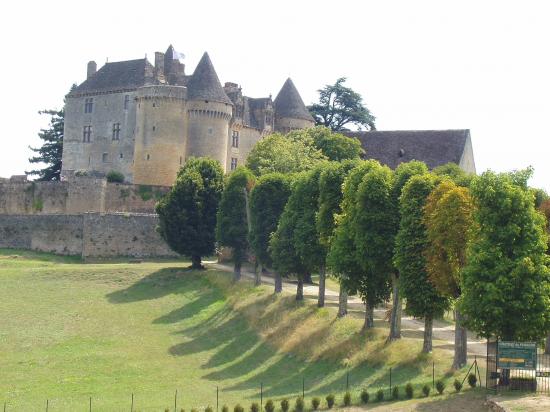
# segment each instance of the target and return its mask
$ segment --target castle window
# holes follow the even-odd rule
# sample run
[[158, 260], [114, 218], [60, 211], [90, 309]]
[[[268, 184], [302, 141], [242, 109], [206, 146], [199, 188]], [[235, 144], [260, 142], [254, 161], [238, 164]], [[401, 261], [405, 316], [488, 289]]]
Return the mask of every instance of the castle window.
[[124, 102], [124, 108], [126, 111], [129, 107], [130, 97], [129, 95], [125, 95]]
[[88, 143], [91, 141], [92, 127], [91, 125], [87, 126], [84, 126], [83, 129], [83, 142], [87, 142]]
[[211, 135], [213, 134], [213, 128], [208, 128], [208, 134]]
[[102, 156], [102, 162], [104, 162], [104, 163], [108, 161], [108, 153], [103, 153]]
[[233, 130], [232, 133], [232, 147], [237, 148], [239, 147], [239, 131], [235, 130]]
[[146, 156], [146, 160], [150, 160], [150, 154], [147, 154]]
[[182, 162], [183, 160], [181, 155], [179, 158], [179, 164], [182, 165]]
[[93, 98], [86, 98], [85, 101], [84, 109], [84, 113], [92, 113], [93, 109]]
[[119, 140], [120, 134], [120, 123], [113, 123], [112, 132], [112, 140]]
[[121, 154], [119, 156], [121, 160], [123, 157], [123, 153], [119, 153]]
[[154, 132], [156, 130], [156, 126], [153, 126], [152, 129]]
[[265, 120], [266, 124], [271, 124], [272, 120], [272, 118], [271, 113], [266, 113]]
[[238, 159], [236, 158], [231, 158], [231, 164], [230, 168], [231, 170], [235, 170], [237, 167]]

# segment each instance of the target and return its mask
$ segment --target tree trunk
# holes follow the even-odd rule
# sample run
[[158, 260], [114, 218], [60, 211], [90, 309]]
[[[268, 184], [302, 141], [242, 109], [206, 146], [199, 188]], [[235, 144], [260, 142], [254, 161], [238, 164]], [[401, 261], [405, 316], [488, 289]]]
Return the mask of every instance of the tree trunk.
[[302, 301], [304, 298], [303, 290], [304, 282], [302, 277], [300, 276], [298, 279], [297, 286], [296, 297], [296, 301]]
[[467, 332], [466, 328], [462, 325], [463, 321], [462, 315], [458, 309], [455, 309], [454, 314], [456, 320], [455, 323], [455, 345], [454, 352], [453, 369], [459, 369], [464, 366], [467, 362]]
[[550, 333], [549, 333], [546, 338], [545, 345], [545, 354], [550, 354]]
[[343, 317], [348, 314], [347, 313], [347, 305], [348, 295], [346, 290], [341, 286], [340, 285], [339, 298], [339, 304], [337, 316], [339, 317]]
[[363, 331], [367, 331], [366, 330], [374, 327], [374, 307], [367, 301], [365, 305], [365, 317], [364, 322]]
[[424, 353], [428, 353], [432, 352], [432, 344], [433, 324], [433, 320], [432, 316], [426, 316], [425, 319], [424, 338], [422, 352]]
[[312, 277], [311, 273], [308, 272], [303, 275], [303, 282], [307, 284], [313, 284]]
[[193, 255], [191, 258], [192, 265], [191, 266], [192, 269], [202, 269], [203, 267], [201, 263], [201, 256]]
[[261, 262], [259, 260], [258, 262], [255, 273], [255, 283], [254, 281], [255, 286], [257, 286], [261, 285], [261, 279], [263, 268], [263, 266]]
[[319, 282], [318, 303], [318, 307], [321, 307], [320, 308], [325, 306], [325, 288], [326, 270], [324, 265], [322, 265], [319, 269]]
[[402, 306], [402, 301], [399, 290], [399, 280], [397, 274], [393, 272], [392, 277], [392, 308], [390, 320], [390, 329], [389, 340], [391, 341], [396, 340], [401, 338], [401, 328]]
[[234, 282], [238, 282], [241, 278], [241, 262], [239, 261], [235, 261], [234, 268], [234, 279], [233, 277]]
[[281, 293], [282, 291], [282, 278], [280, 273], [278, 272], [275, 273], [274, 286], [274, 293]]

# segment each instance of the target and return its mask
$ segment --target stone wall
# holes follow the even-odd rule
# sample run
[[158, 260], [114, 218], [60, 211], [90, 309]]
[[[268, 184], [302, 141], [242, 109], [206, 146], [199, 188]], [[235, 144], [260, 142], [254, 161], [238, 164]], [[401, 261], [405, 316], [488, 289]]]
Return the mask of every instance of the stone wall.
[[103, 179], [87, 177], [81, 177], [59, 182], [32, 182], [5, 180], [0, 181], [0, 214], [75, 214], [89, 212], [124, 212], [153, 213], [156, 201], [164, 194], [169, 191], [169, 187], [108, 183]]
[[48, 252], [64, 255], [79, 255], [86, 258], [113, 257], [117, 256], [140, 257], [172, 257], [177, 256], [160, 237], [156, 231], [158, 216], [151, 214], [132, 214], [116, 213], [110, 214], [86, 213], [70, 215], [12, 215], [0, 214], [0, 248], [14, 248]]

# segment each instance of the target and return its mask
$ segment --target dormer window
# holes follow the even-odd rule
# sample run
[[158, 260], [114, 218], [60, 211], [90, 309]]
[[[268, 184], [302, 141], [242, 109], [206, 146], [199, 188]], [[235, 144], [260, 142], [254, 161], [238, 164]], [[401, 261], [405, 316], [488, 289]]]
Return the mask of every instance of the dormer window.
[[232, 133], [232, 147], [237, 148], [239, 147], [239, 131], [235, 130], [233, 130]]

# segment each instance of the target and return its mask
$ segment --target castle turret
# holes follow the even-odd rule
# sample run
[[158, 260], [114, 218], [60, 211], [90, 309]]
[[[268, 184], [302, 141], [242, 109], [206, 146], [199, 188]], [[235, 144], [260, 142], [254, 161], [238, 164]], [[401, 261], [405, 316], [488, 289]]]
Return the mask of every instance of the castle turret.
[[279, 132], [286, 133], [292, 130], [313, 127], [315, 123], [313, 118], [307, 109], [292, 80], [288, 78], [274, 101], [275, 117], [275, 130]]
[[188, 134], [187, 157], [200, 157], [207, 156], [219, 161], [224, 169], [226, 168], [229, 130], [229, 124], [232, 114], [233, 104], [222, 87], [208, 54], [204, 53], [193, 74], [187, 83], [188, 101], [187, 105], [188, 121]]
[[135, 148], [134, 153], [134, 183], [138, 184], [171, 186], [175, 180], [178, 171], [184, 162], [185, 158], [187, 137], [186, 118], [186, 88], [179, 86], [157, 85], [141, 87], [137, 91], [136, 97], [137, 103]]

